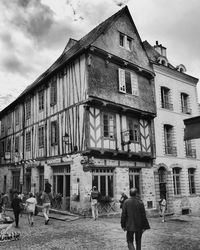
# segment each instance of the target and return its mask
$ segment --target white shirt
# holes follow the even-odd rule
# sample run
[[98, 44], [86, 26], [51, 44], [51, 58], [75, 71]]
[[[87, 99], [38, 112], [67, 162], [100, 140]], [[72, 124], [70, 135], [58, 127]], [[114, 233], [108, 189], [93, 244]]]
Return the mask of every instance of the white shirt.
[[27, 211], [30, 212], [34, 212], [35, 211], [35, 207], [37, 203], [36, 198], [32, 197], [30, 199], [29, 197], [26, 201], [27, 207]]

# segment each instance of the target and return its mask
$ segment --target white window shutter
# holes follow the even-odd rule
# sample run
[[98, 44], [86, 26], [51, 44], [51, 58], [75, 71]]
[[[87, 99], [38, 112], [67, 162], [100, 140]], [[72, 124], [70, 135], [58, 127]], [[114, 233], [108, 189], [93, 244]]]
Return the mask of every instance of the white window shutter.
[[138, 86], [138, 78], [136, 74], [135, 73], [131, 73], [131, 78], [132, 92], [133, 95], [138, 96], [139, 95]]
[[126, 93], [125, 77], [125, 71], [123, 69], [119, 68], [118, 70], [119, 80], [119, 91], [123, 93]]

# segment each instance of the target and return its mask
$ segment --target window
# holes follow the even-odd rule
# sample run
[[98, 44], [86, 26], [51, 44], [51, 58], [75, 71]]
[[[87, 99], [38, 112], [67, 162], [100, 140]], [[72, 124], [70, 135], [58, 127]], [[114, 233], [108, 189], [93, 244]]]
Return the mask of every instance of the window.
[[119, 77], [119, 91], [123, 93], [128, 93], [133, 95], [138, 96], [139, 92], [138, 91], [138, 82], [137, 75], [133, 72], [129, 72], [131, 71], [124, 70], [120, 68], [118, 71]]
[[31, 98], [28, 98], [25, 104], [26, 118], [27, 119], [29, 119], [31, 116]]
[[92, 172], [92, 186], [96, 186], [100, 192], [102, 196], [106, 196], [107, 195], [111, 197], [113, 197], [114, 192], [113, 191], [113, 185], [114, 169], [108, 168], [102, 168], [98, 169], [93, 169]]
[[18, 125], [19, 123], [19, 109], [18, 107], [15, 111], [15, 125]]
[[3, 134], [5, 131], [5, 127], [4, 120], [1, 120], [1, 133]]
[[30, 151], [31, 149], [31, 132], [29, 131], [30, 132], [26, 132], [26, 151]]
[[189, 96], [187, 94], [183, 93], [181, 93], [181, 103], [182, 113], [189, 114], [191, 114], [191, 109], [189, 107]]
[[195, 194], [196, 193], [195, 188], [195, 169], [191, 168], [189, 169], [188, 170], [189, 187], [189, 190], [190, 194]]
[[11, 139], [9, 138], [7, 139], [6, 152], [11, 152]]
[[7, 120], [8, 128], [11, 128], [12, 120], [12, 116], [10, 112], [7, 117]]
[[58, 125], [56, 121], [52, 121], [54, 122], [51, 122], [51, 145], [55, 145], [58, 144]]
[[44, 90], [40, 90], [42, 91], [39, 91], [38, 96], [39, 94], [39, 111], [45, 110], [44, 109]]
[[181, 194], [180, 183], [180, 175], [181, 169], [179, 168], [173, 168], [173, 179], [174, 189], [174, 193], [175, 195], [179, 195]]
[[50, 105], [52, 106], [56, 104], [57, 102], [57, 84], [55, 79], [51, 84], [50, 91]]
[[39, 170], [39, 192], [43, 191], [44, 189], [44, 167], [40, 167]]
[[192, 148], [194, 147], [192, 141], [193, 140], [186, 140], [185, 143], [186, 157], [189, 157], [196, 158], [196, 149]]
[[19, 152], [19, 136], [16, 136], [15, 139], [15, 152]]
[[104, 113], [103, 116], [103, 136], [107, 138], [114, 139], [114, 131], [115, 125], [114, 116], [115, 115], [111, 114]]
[[12, 189], [18, 191], [20, 191], [20, 171], [13, 171], [12, 174]]
[[140, 185], [140, 169], [137, 169], [129, 168], [129, 186], [130, 190], [132, 188], [137, 188], [139, 194], [140, 192], [141, 194]]
[[165, 154], [173, 155], [176, 156], [176, 147], [173, 146], [174, 142], [173, 141], [173, 126], [166, 124], [164, 126], [164, 136], [165, 150]]
[[132, 48], [132, 38], [128, 37], [127, 38], [127, 47], [130, 51]]
[[44, 146], [44, 126], [40, 126], [39, 129], [39, 134], [38, 132], [39, 140], [39, 148], [43, 148]]
[[127, 121], [129, 136], [129, 141], [132, 142], [137, 142], [138, 144], [139, 140], [139, 125], [137, 120], [130, 118], [128, 118]]
[[169, 89], [165, 87], [161, 87], [161, 107], [166, 109], [173, 110], [173, 106], [170, 102], [170, 89]]
[[124, 38], [125, 36], [121, 33], [119, 33], [119, 42], [120, 46], [124, 47]]

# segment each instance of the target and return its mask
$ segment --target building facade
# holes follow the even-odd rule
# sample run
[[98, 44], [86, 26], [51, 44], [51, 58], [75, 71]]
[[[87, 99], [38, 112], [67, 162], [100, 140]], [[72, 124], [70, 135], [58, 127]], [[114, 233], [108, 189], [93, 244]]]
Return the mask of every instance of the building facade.
[[156, 200], [158, 201], [163, 195], [167, 201], [167, 209], [169, 213], [184, 214], [190, 213], [195, 214], [199, 214], [200, 210], [200, 140], [184, 140], [184, 120], [195, 116], [199, 115], [199, 107], [197, 97], [197, 85], [198, 79], [195, 78], [186, 74], [186, 68], [182, 64], [176, 67], [172, 66], [167, 59], [166, 48], [157, 42], [155, 46], [152, 46], [145, 40], [144, 45], [151, 61], [156, 75], [155, 78], [155, 89], [157, 112], [157, 116], [155, 120], [156, 154], [156, 158], [154, 166], [155, 186]]
[[94, 184], [103, 196], [109, 196], [114, 204], [114, 210], [118, 209], [118, 201], [122, 191], [128, 194], [130, 187], [137, 187], [147, 209], [152, 210], [156, 209], [156, 197], [154, 183], [153, 160], [155, 156], [155, 142], [153, 121], [156, 115], [156, 109], [154, 91], [154, 72], [127, 6], [99, 25], [78, 41], [70, 39], [64, 51], [57, 61], [32, 84], [12, 103], [0, 112], [1, 127], [0, 142], [1, 147], [0, 188], [4, 193], [14, 190], [37, 193], [42, 191], [46, 180], [51, 182], [53, 194], [61, 194], [64, 208], [75, 212], [82, 213], [90, 207], [88, 194]]

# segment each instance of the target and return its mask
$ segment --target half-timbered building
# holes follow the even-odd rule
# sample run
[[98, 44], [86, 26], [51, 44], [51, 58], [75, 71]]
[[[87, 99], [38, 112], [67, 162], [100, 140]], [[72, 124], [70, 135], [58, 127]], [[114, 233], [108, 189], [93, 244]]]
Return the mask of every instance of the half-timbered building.
[[46, 179], [51, 183], [53, 194], [62, 194], [63, 208], [82, 213], [88, 208], [90, 204], [88, 194], [94, 184], [103, 196], [108, 196], [117, 204], [122, 191], [128, 194], [130, 187], [137, 187], [147, 209], [154, 209], [156, 205], [155, 200], [154, 177], [152, 169], [152, 162], [155, 157], [155, 144], [153, 120], [156, 114], [156, 110], [154, 94], [154, 73], [134, 23], [127, 7], [125, 7], [99, 25], [78, 41], [71, 38], [63, 52], [56, 62], [31, 84], [24, 91], [16, 100], [0, 112], [1, 128], [0, 144], [1, 148], [0, 189], [5, 192], [14, 189], [36, 193], [43, 190]]

